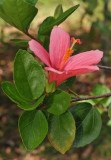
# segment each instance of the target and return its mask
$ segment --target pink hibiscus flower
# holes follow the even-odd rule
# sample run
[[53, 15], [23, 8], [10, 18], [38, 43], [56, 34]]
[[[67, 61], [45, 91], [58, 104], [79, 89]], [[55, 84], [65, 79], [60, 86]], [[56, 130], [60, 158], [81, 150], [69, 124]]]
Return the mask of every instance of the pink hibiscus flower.
[[95, 65], [100, 62], [100, 61], [103, 56], [103, 52], [98, 50], [94, 50], [85, 52], [72, 56], [71, 56], [74, 51], [73, 48], [76, 42], [77, 43], [81, 44], [81, 42], [79, 39], [75, 40], [74, 38], [71, 39], [72, 43], [72, 47], [70, 41], [70, 37], [68, 33], [67, 33], [59, 27], [55, 26], [52, 30], [50, 38], [49, 53], [43, 48], [43, 46], [36, 41], [34, 40], [29, 41], [29, 47], [40, 60], [45, 63], [48, 67], [44, 67], [46, 68], [44, 69], [49, 71], [49, 83], [53, 82], [51, 81], [56, 81], [56, 86], [57, 86], [63, 82], [65, 80], [70, 77], [77, 75], [95, 71], [98, 70], [100, 69], [96, 66]]

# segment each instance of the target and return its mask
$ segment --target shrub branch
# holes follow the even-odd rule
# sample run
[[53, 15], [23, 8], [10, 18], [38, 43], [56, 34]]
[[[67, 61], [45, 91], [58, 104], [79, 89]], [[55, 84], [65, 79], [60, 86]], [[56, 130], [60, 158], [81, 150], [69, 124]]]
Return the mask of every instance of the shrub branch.
[[103, 98], [110, 97], [111, 95], [111, 93], [106, 93], [108, 94], [105, 94], [94, 96], [81, 97], [73, 99], [70, 101], [73, 102], [79, 101], [92, 99]]

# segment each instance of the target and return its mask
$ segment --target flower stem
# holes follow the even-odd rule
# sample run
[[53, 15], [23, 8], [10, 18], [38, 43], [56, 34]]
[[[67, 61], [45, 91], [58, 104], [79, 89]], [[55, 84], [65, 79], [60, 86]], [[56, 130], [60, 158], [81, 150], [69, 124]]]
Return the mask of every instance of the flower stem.
[[27, 31], [23, 31], [23, 33], [32, 39], [33, 39], [40, 43], [41, 44], [43, 44], [43, 42], [42, 42], [33, 36]]
[[68, 89], [69, 91], [77, 97], [79, 98], [80, 96], [72, 90], [69, 88]]

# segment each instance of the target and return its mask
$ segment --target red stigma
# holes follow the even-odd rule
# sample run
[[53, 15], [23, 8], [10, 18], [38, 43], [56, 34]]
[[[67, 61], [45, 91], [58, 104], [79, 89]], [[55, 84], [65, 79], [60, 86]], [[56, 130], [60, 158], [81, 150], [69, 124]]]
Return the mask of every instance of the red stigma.
[[81, 44], [82, 42], [81, 43], [80, 39], [75, 40], [77, 41], [77, 43]]
[[73, 36], [71, 39], [71, 42], [74, 42], [75, 40]]

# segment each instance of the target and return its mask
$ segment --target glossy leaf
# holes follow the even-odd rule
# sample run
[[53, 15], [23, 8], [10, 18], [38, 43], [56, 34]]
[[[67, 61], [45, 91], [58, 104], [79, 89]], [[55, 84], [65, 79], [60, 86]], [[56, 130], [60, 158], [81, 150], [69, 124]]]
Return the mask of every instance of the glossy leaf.
[[70, 96], [68, 93], [60, 90], [57, 90], [57, 91], [49, 95], [46, 100], [46, 106], [48, 107], [47, 111], [55, 115], [59, 115], [65, 112], [69, 106], [71, 97]]
[[2, 0], [0, 3], [0, 17], [8, 23], [13, 26], [17, 28], [22, 31], [26, 31], [28, 29], [31, 22], [37, 13], [38, 10], [32, 5], [28, 3], [23, 0]]
[[49, 34], [54, 26], [57, 25], [61, 24], [61, 23], [67, 19], [67, 17], [71, 15], [79, 6], [80, 5], [75, 5], [77, 6], [74, 6], [69, 9], [63, 13], [56, 19], [52, 17], [49, 17], [44, 20], [39, 29], [39, 34], [44, 35]]
[[14, 102], [18, 104], [17, 105], [22, 109], [27, 110], [33, 110], [38, 107], [41, 102], [42, 104], [43, 99], [44, 101], [45, 95], [41, 96], [36, 102], [32, 101], [28, 101], [24, 100], [22, 96], [19, 94], [17, 90], [12, 83], [8, 82], [2, 82], [2, 89], [7, 96]]
[[17, 90], [12, 83], [8, 82], [2, 82], [1, 86], [2, 88], [2, 89], [7, 96], [14, 102], [18, 104], [19, 103], [26, 103], [25, 99], [24, 101], [21, 95], [19, 94]]
[[28, 47], [28, 40], [20, 39], [11, 39], [11, 43], [12, 42], [17, 45], [23, 47]]
[[49, 35], [54, 25], [50, 25], [52, 24], [55, 24], [56, 26], [55, 22], [55, 18], [51, 16], [48, 17], [44, 20], [40, 26], [38, 33], [38, 35]]
[[46, 119], [43, 113], [40, 111], [32, 110], [34, 111], [27, 111], [22, 114], [19, 120], [19, 129], [22, 140], [24, 144], [27, 149], [28, 150], [32, 150], [36, 148], [44, 139], [48, 131], [48, 124]]
[[71, 112], [74, 117], [76, 124], [76, 136], [73, 144], [72, 147], [81, 147], [86, 145], [90, 143], [97, 138], [100, 132], [102, 123], [101, 121], [101, 117], [97, 109], [96, 108], [92, 108], [92, 105], [89, 103], [81, 103], [76, 105], [70, 109]]
[[36, 102], [31, 102], [33, 103], [29, 102], [31, 103], [22, 103], [18, 104], [18, 108], [19, 107], [24, 110], [26, 111], [31, 110], [33, 110], [37, 108], [43, 101], [45, 97], [45, 95], [44, 95], [40, 97], [39, 96], [39, 100], [38, 98]]
[[70, 148], [74, 140], [75, 136], [76, 129], [75, 125], [75, 121], [71, 113], [69, 112], [67, 112], [61, 115], [57, 116], [55, 116], [55, 115], [51, 117], [50, 116], [49, 129], [48, 137], [50, 142], [54, 148], [63, 154]]
[[14, 65], [14, 79], [16, 87], [21, 96], [28, 100], [32, 100], [36, 99], [40, 97], [44, 91], [45, 83], [45, 76], [44, 72], [42, 68], [39, 64], [33, 57], [33, 56], [28, 53], [27, 51], [23, 50], [19, 50], [15, 58]]

